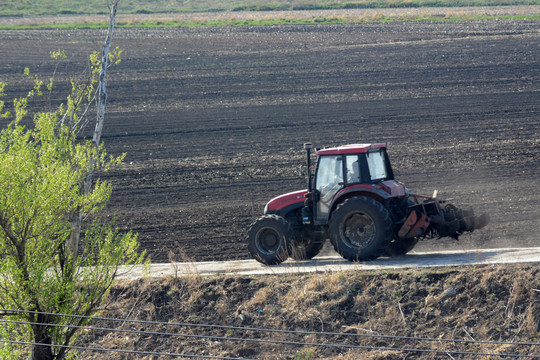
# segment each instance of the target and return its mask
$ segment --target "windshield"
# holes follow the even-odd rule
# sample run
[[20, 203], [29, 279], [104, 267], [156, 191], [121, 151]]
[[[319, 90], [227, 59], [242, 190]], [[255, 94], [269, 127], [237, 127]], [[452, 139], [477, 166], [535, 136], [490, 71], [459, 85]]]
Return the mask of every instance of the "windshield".
[[370, 173], [370, 177], [372, 181], [385, 179], [387, 178], [386, 163], [385, 154], [381, 150], [377, 152], [371, 152], [367, 153], [367, 161]]

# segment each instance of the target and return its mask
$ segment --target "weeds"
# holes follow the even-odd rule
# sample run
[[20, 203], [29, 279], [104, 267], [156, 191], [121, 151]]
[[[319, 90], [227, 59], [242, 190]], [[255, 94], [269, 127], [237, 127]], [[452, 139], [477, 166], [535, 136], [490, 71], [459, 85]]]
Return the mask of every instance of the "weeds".
[[[170, 250], [168, 254], [169, 261], [174, 270], [175, 273], [171, 287], [168, 294], [172, 295], [177, 292], [181, 293], [185, 291], [189, 295], [188, 304], [194, 304], [201, 295], [204, 290], [202, 283], [202, 277], [197, 268], [193, 259], [189, 258], [183, 250], [180, 250], [180, 253], [178, 257]], [[185, 274], [179, 277], [179, 273]]]
[[246, 307], [253, 308], [262, 309], [270, 300], [274, 290], [268, 287], [263, 287], [255, 292], [255, 293], [251, 299], [247, 301], [246, 306]]
[[316, 358], [316, 353], [314, 348], [310, 347], [306, 347], [301, 350], [297, 352], [294, 358], [296, 360], [311, 360]]

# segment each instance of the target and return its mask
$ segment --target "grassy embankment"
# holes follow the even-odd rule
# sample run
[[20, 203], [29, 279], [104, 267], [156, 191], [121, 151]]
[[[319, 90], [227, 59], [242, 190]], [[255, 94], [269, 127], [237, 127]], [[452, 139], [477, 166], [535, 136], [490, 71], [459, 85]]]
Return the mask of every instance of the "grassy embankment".
[[[141, 21], [137, 20], [116, 22], [116, 27], [123, 28], [152, 28], [175, 27], [194, 27], [217, 26], [255, 26], [278, 25], [306, 25], [327, 24], [350, 23], [377, 22], [412, 21], [426, 21], [430, 22], [447, 21], [482, 20], [535, 19], [540, 19], [540, 14], [529, 15], [499, 16], [449, 14], [442, 16], [427, 15], [411, 16], [386, 16], [382, 14], [375, 14], [371, 15], [360, 16], [355, 19], [349, 19], [342, 17], [334, 16], [328, 17], [306, 18], [277, 17], [273, 18], [238, 20], [233, 18], [221, 20], [205, 20], [183, 21], [171, 20], [167, 21], [159, 20], [155, 20]], [[62, 23], [31, 25], [0, 25], [0, 30], [56, 29], [79, 29], [106, 28], [108, 24], [105, 22], [84, 22], [80, 23]]]
[[[540, 0], [478, 0], [474, 1], [452, 0], [389, 0], [329, 1], [308, 0], [304, 1], [292, 0], [260, 0], [239, 2], [231, 0], [221, 1], [214, 0], [198, 1], [180, 1], [173, 3], [163, 0], [151, 2], [134, 0], [121, 4], [121, 14], [134, 14], [132, 18], [117, 22], [118, 27], [144, 28], [155, 27], [190, 27], [213, 26], [254, 26], [295, 24], [299, 25], [368, 22], [415, 21], [450, 21], [473, 20], [514, 19], [540, 19], [540, 14], [496, 16], [492, 15], [482, 15], [448, 11], [444, 14], [434, 15], [420, 12], [414, 15], [388, 15], [380, 13], [367, 13], [356, 16], [302, 16], [270, 15], [263, 18], [240, 19], [231, 14], [228, 18], [220, 16], [215, 19], [171, 20], [156, 19], [142, 20], [135, 15], [144, 14], [238, 11], [273, 11], [296, 10], [353, 9], [410, 8], [441, 7], [501, 6], [516, 5], [540, 5]], [[63, 1], [21, 2], [9, 0], [0, 5], [0, 16], [81, 15], [104, 14], [103, 3], [97, 0], [81, 1]], [[107, 26], [106, 20], [65, 23], [60, 20], [54, 23], [18, 24], [0, 25], [0, 29], [35, 29], [52, 28], [65, 29], [88, 28], [102, 28]]]
[[[199, 335], [293, 341], [304, 343], [330, 343], [356, 346], [355, 349], [261, 343], [222, 340], [210, 342], [194, 338], [170, 337], [129, 339], [124, 332], [97, 335], [92, 346], [111, 348], [132, 348], [149, 351], [207, 354], [264, 359], [337, 359], [342, 360], [363, 359], [380, 360], [412, 358], [421, 360], [451, 358], [462, 358], [454, 352], [525, 354], [539, 354], [538, 347], [540, 324], [539, 264], [507, 264], [497, 265], [374, 271], [250, 276], [219, 275], [203, 277], [195, 273], [186, 276], [121, 282], [116, 284], [111, 294], [109, 310], [104, 313], [107, 317], [120, 318], [130, 309], [130, 319], [156, 321], [170, 326], [156, 324], [143, 327], [145, 331], [169, 331], [174, 329]], [[255, 328], [329, 332], [335, 334], [281, 334], [249, 331], [246, 327]], [[435, 339], [454, 339], [513, 343], [473, 343], [380, 337], [381, 333], [390, 336], [417, 336]], [[218, 324], [230, 326], [224, 329], [181, 327], [175, 324], [187, 322], [193, 324]], [[440, 353], [405, 351], [398, 348], [435, 350]], [[500, 356], [489, 356], [482, 359], [498, 359]], [[517, 342], [532, 344], [520, 346]]]
[[[176, 1], [158, 0], [153, 1], [141, 0], [121, 1], [122, 12], [140, 14], [159, 13], [241, 11], [309, 10], [332, 9], [379, 8], [449, 7], [492, 6], [512, 5], [540, 5], [540, 0], [329, 0], [245, 0], [241, 1], [235, 0], [180, 0]], [[103, 14], [108, 12], [102, 0], [52, 0], [32, 1], [4, 0], [0, 5], [0, 16], [43, 15]]]

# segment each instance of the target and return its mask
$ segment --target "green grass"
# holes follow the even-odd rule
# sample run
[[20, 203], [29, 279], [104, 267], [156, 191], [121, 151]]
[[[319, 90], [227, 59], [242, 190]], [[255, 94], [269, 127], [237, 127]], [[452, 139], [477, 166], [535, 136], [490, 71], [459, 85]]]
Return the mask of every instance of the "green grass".
[[[288, 18], [272, 18], [256, 20], [236, 20], [232, 19], [228, 20], [192, 21], [149, 21], [117, 22], [115, 27], [126, 28], [155, 28], [178, 27], [205, 27], [240, 26], [294, 25], [313, 25], [324, 24], [382, 22], [393, 22], [402, 21], [417, 22], [421, 21], [428, 22], [456, 21], [479, 20], [504, 20], [511, 19], [518, 20], [533, 19], [540, 20], [540, 14], [530, 15], [502, 16], [464, 15], [436, 16], [425, 15], [412, 17], [404, 17], [400, 16], [392, 17], [376, 14], [371, 16], [354, 19], [347, 19], [339, 17], [321, 18], [300, 18], [296, 19]], [[0, 30], [54, 29], [82, 29], [105, 28], [109, 25], [105, 22], [86, 22], [82, 23], [66, 23], [35, 25], [0, 25]]]
[[[335, 0], [331, 1], [325, 0], [178, 0], [174, 1], [168, 0], [120, 0], [119, 13], [166, 13], [191, 12], [234, 11], [259, 11], [284, 10], [329, 9], [377, 8], [399, 7], [472, 6], [526, 5], [540, 5], [540, 0]], [[0, 16], [45, 15], [90, 14], [102, 14], [109, 13], [104, 0], [2, 0], [0, 4]]]

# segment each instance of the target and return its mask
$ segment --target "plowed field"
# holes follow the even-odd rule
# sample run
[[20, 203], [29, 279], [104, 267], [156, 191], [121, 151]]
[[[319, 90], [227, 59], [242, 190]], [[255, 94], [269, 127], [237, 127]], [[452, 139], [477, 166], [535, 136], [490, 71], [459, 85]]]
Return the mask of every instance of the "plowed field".
[[[312, 142], [318, 146], [368, 142], [387, 142], [396, 177], [412, 189], [429, 195], [437, 188], [441, 197], [453, 198], [456, 205], [473, 205], [477, 212], [490, 212], [492, 223], [485, 229], [462, 237], [459, 243], [449, 240], [420, 243], [418, 249], [538, 246], [540, 222], [540, 21], [503, 20], [433, 23], [390, 23], [338, 25], [144, 29], [116, 29], [114, 43], [124, 50], [122, 63], [109, 71], [109, 96], [103, 140], [112, 154], [127, 152], [126, 162], [119, 168], [103, 176], [115, 186], [110, 208], [123, 228], [137, 231], [153, 262], [168, 262], [169, 253], [198, 261], [248, 258], [244, 236], [249, 223], [262, 213], [265, 202], [276, 195], [306, 187], [299, 168], [305, 161], [301, 143]], [[63, 48], [70, 56], [68, 74], [80, 73], [89, 50], [99, 49], [105, 37], [104, 30], [0, 31], [0, 77], [8, 82], [12, 95], [26, 92], [21, 75], [25, 65], [46, 77], [52, 74], [55, 65], [47, 59], [49, 51]]]

